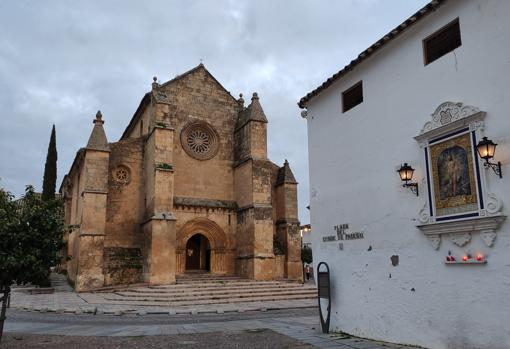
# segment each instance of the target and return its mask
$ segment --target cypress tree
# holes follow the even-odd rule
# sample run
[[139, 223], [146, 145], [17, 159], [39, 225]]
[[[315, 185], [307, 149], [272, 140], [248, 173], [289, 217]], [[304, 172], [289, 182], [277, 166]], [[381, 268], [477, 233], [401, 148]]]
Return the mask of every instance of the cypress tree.
[[56, 144], [55, 125], [53, 125], [49, 143], [44, 173], [43, 182], [42, 200], [46, 201], [54, 199], [55, 195], [57, 174], [57, 153]]

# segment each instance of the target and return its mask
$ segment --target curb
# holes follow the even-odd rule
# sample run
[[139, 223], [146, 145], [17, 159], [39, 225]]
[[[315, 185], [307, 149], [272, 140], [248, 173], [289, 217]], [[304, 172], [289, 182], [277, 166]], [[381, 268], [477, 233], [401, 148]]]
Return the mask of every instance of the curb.
[[206, 309], [202, 310], [192, 309], [151, 310], [138, 309], [112, 310], [105, 310], [94, 307], [71, 308], [59, 309], [43, 307], [36, 307], [32, 308], [26, 307], [11, 307], [10, 309], [29, 312], [52, 313], [56, 314], [79, 315], [108, 315], [112, 316], [135, 315], [139, 316], [156, 315], [167, 315], [171, 316], [182, 315], [189, 315], [220, 314], [254, 312], [264, 312], [288, 309], [295, 309], [316, 308], [316, 306], [303, 305], [305, 306], [281, 307], [276, 306], [270, 307], [263, 307], [228, 309]]

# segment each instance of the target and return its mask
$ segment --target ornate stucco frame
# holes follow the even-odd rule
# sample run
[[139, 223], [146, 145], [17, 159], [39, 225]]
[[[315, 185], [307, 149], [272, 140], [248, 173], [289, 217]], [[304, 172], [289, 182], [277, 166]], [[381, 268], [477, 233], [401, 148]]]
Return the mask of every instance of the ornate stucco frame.
[[[419, 134], [415, 138], [423, 151], [423, 167], [425, 171], [424, 185], [426, 192], [426, 200], [419, 214], [418, 220], [422, 224], [416, 225], [428, 238], [436, 251], [439, 247], [443, 236], [447, 237], [458, 246], [463, 246], [470, 242], [473, 234], [478, 233], [486, 245], [492, 247], [496, 238], [496, 231], [507, 216], [502, 214], [503, 202], [489, 188], [485, 172], [476, 153], [477, 140], [483, 136], [484, 119], [487, 113], [472, 106], [451, 102], [445, 102], [438, 106], [432, 115], [432, 120], [426, 123]], [[477, 209], [466, 213], [437, 216], [435, 208], [434, 195], [434, 189], [432, 175], [430, 147], [443, 141], [469, 133], [471, 140], [471, 156], [475, 167], [474, 171], [478, 201]]]

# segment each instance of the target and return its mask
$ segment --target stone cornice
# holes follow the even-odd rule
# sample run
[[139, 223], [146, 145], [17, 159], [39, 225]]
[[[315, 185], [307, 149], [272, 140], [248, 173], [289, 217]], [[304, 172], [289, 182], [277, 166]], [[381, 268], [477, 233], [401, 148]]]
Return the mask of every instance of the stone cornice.
[[216, 209], [237, 210], [237, 204], [235, 201], [223, 200], [205, 199], [201, 198], [181, 197], [174, 197], [173, 201], [175, 206], [190, 207], [209, 208]]
[[143, 221], [142, 221], [141, 225], [143, 225], [151, 221], [156, 220], [176, 221], [177, 220], [175, 216], [174, 216], [172, 212], [160, 212], [158, 213], [153, 213], [155, 214], [151, 217]]
[[90, 189], [86, 189], [82, 191], [81, 196], [83, 196], [85, 194], [104, 194], [102, 195], [108, 194], [108, 191], [106, 190], [100, 190]]
[[101, 233], [87, 232], [86, 232], [79, 233], [78, 237], [90, 237], [88, 236], [97, 237], [105, 237], [106, 235], [105, 233]]
[[272, 206], [269, 204], [250, 204], [242, 207], [240, 207], [236, 210], [239, 212], [254, 208], [268, 208], [272, 209]]

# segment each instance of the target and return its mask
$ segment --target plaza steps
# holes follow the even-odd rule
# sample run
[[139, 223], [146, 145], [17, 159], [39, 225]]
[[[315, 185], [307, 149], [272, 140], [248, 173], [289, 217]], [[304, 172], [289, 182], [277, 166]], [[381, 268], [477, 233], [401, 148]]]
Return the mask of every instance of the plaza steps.
[[290, 300], [294, 301], [315, 299], [317, 294], [316, 287], [309, 285], [303, 285], [297, 282], [281, 281], [258, 281], [232, 276], [227, 276], [192, 274], [194, 275], [179, 276], [176, 283], [172, 285], [164, 285], [135, 287], [119, 290], [104, 295], [104, 299], [112, 304], [159, 306], [178, 306], [224, 304], [254, 302], [283, 301]]

